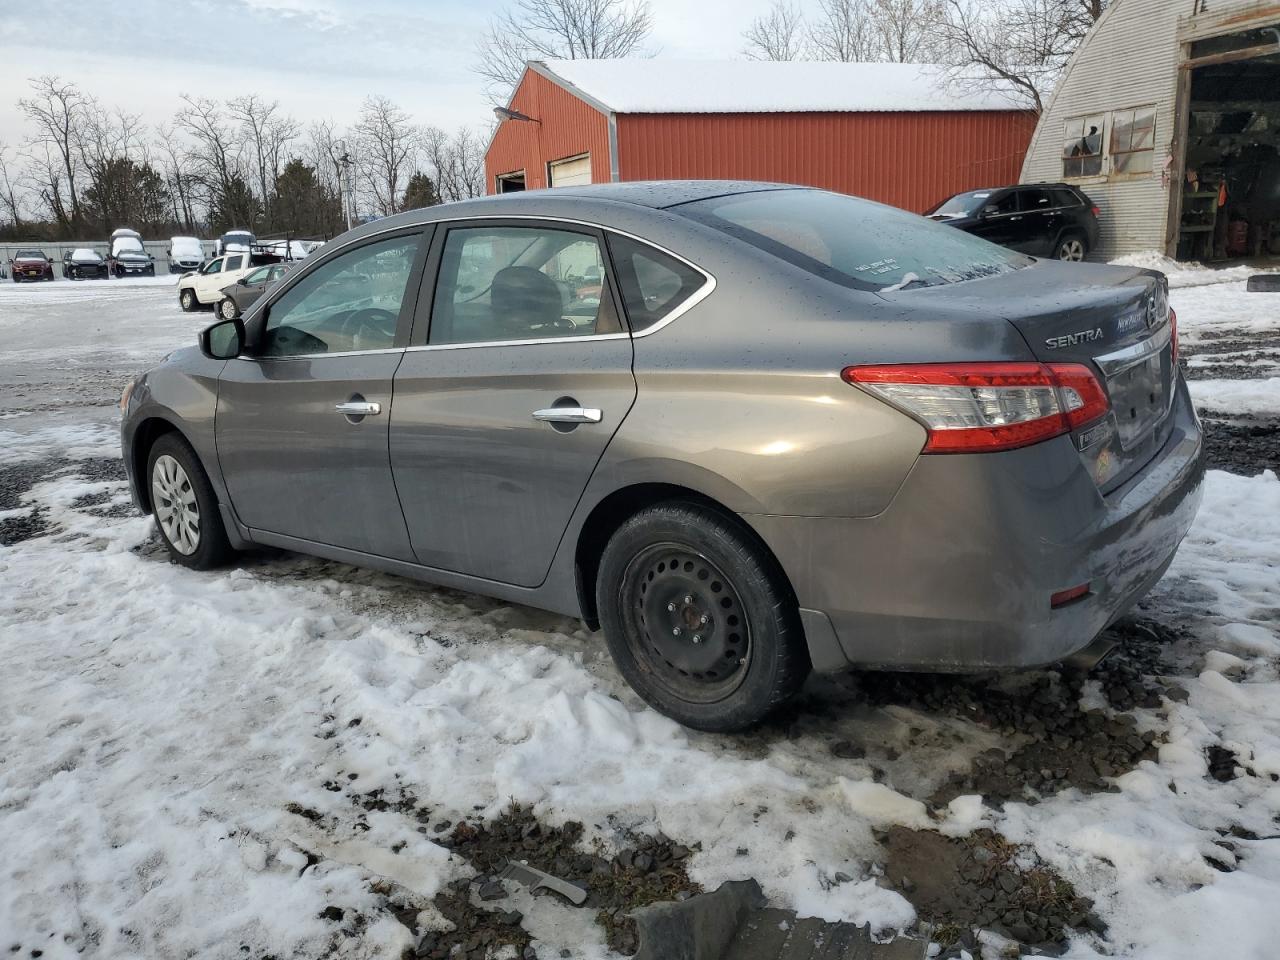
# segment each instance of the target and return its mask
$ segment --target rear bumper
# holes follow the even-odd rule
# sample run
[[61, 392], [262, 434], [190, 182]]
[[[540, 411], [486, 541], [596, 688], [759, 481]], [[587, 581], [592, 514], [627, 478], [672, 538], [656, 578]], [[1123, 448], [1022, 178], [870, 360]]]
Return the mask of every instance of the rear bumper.
[[[1201, 431], [1184, 382], [1179, 378], [1172, 435], [1151, 462], [1123, 487], [1103, 497], [1068, 437], [1000, 454], [921, 457], [887, 511], [874, 518], [851, 519], [745, 516], [778, 557], [797, 594], [816, 669], [832, 671], [852, 666], [939, 671], [965, 671], [1036, 666], [1055, 662], [1081, 649], [1151, 589], [1167, 569], [1194, 518], [1201, 499], [1204, 469]], [[1050, 609], [1051, 594], [1088, 582], [1091, 594], [1056, 610]]]

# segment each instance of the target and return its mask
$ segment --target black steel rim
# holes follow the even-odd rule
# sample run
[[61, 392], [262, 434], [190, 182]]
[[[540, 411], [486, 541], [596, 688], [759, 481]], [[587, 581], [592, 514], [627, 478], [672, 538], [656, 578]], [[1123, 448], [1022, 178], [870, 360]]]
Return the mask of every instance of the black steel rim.
[[752, 646], [749, 620], [737, 588], [710, 559], [688, 546], [669, 542], [648, 546], [633, 558], [623, 576], [623, 597], [629, 645], [636, 662], [673, 696], [690, 703], [715, 703], [731, 695], [745, 679], [751, 660]]

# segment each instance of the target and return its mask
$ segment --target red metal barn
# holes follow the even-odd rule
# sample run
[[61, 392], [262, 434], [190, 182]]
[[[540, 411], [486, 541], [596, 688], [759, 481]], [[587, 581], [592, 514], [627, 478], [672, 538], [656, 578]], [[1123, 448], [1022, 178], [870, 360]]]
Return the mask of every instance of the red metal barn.
[[507, 110], [515, 117], [501, 121], [486, 154], [487, 191], [491, 193], [593, 182], [663, 179], [745, 179], [806, 184], [865, 197], [919, 212], [960, 191], [1017, 182], [1037, 118], [999, 91], [974, 92], [949, 85], [939, 68], [909, 64], [854, 64], [821, 62], [669, 61], [644, 59], [530, 62]]

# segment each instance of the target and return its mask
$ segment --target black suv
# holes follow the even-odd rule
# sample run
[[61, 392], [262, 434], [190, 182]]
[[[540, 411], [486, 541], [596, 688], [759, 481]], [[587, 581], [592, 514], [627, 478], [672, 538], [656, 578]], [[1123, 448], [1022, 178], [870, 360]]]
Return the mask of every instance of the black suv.
[[1098, 209], [1088, 196], [1073, 186], [1061, 183], [1025, 185], [972, 191], [956, 195], [927, 212], [926, 216], [1009, 248], [1035, 256], [1081, 262], [1096, 245], [1099, 234]]

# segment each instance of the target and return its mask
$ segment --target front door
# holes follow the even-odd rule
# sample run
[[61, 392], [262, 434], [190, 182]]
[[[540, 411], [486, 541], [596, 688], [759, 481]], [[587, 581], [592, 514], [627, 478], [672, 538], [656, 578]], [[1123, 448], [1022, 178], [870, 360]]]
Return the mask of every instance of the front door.
[[401, 560], [413, 558], [390, 467], [388, 441], [393, 379], [403, 356], [425, 255], [422, 233], [412, 232], [368, 242], [328, 257], [293, 278], [251, 323], [249, 355], [229, 361], [220, 378], [215, 428], [219, 461], [237, 516], [255, 530]]
[[980, 213], [978, 221], [972, 229], [972, 233], [989, 241], [1005, 247], [1016, 248], [1021, 239], [1022, 218], [1018, 208], [1017, 192], [1009, 191], [993, 197], [986, 201]]
[[480, 225], [454, 224], [437, 240], [438, 278], [430, 303], [428, 335], [425, 297], [411, 346], [395, 378], [396, 400], [391, 423], [391, 461], [415, 555], [427, 566], [521, 586], [536, 586], [544, 580], [559, 543], [592, 472], [635, 399], [631, 341], [619, 318], [599, 233], [587, 228], [515, 221]]

